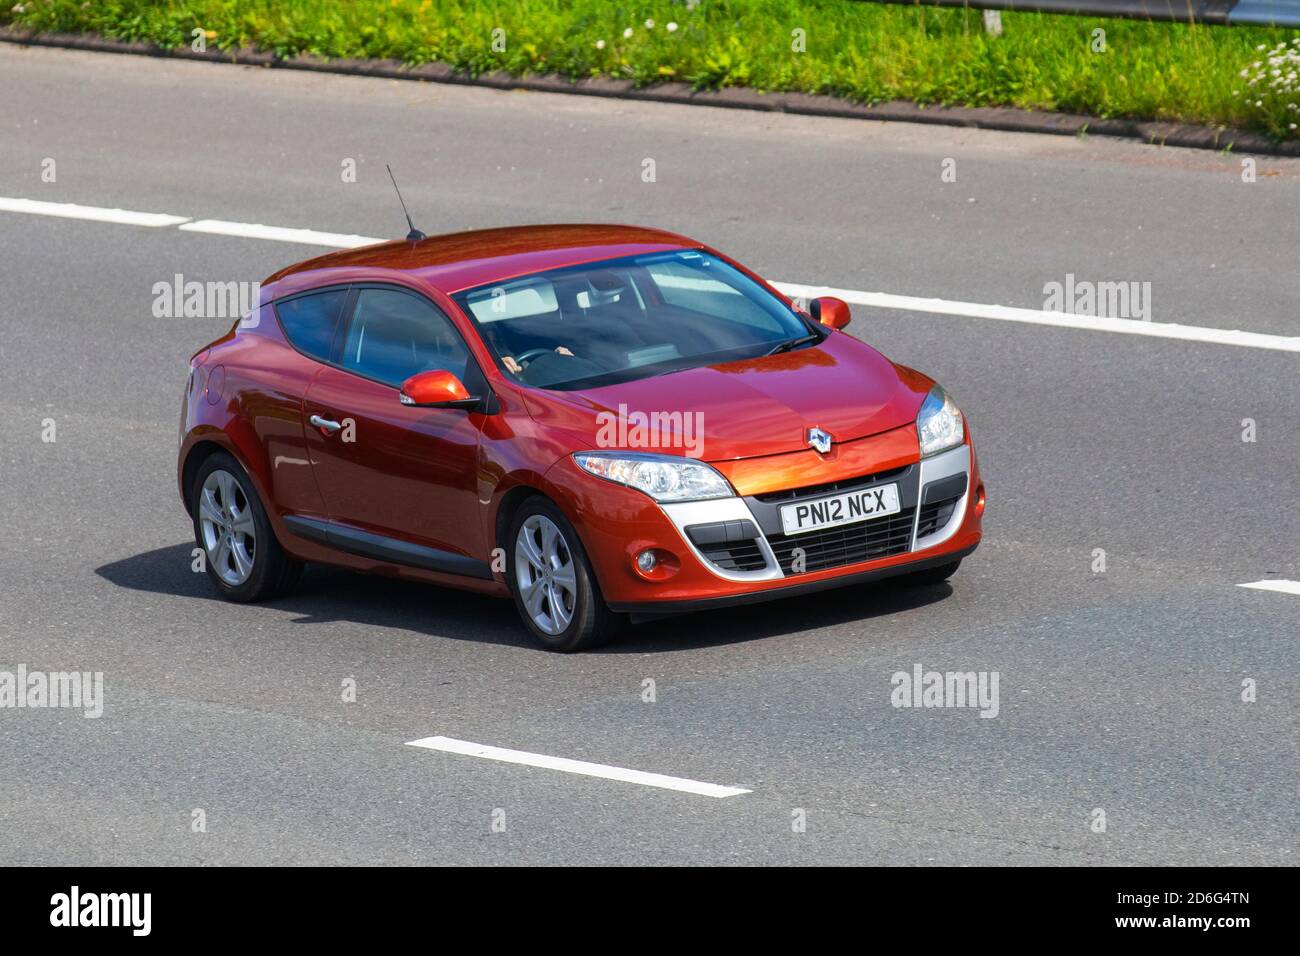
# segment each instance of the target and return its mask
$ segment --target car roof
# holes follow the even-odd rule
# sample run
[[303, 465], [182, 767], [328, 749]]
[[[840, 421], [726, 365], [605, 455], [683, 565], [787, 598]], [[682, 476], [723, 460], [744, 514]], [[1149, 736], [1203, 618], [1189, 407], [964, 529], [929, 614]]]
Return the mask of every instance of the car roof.
[[446, 294], [534, 272], [624, 256], [700, 246], [686, 237], [658, 229], [621, 225], [597, 224], [554, 224], [474, 230], [429, 237], [415, 242], [399, 240], [326, 254], [280, 270], [265, 280], [265, 286], [291, 279], [278, 289], [276, 296], [334, 281], [360, 281], [367, 277], [382, 278], [385, 271], [408, 273]]

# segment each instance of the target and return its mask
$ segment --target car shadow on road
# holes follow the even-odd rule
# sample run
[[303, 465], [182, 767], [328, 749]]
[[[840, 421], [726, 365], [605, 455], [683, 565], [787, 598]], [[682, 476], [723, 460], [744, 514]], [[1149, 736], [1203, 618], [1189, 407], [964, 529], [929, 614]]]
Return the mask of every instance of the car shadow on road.
[[[349, 622], [405, 629], [431, 636], [493, 644], [532, 646], [510, 601], [423, 583], [312, 564], [293, 593], [265, 604], [302, 615], [293, 624]], [[856, 622], [923, 607], [950, 596], [951, 586], [901, 587], [885, 583], [826, 590], [802, 597], [684, 615], [656, 618], [627, 628], [618, 640], [594, 653], [657, 653], [730, 644]], [[94, 573], [119, 588], [201, 600], [222, 601], [205, 573], [192, 571], [191, 544], [185, 543], [145, 552], [97, 567]]]
[[602, 650], [613, 653], [645, 653], [731, 644], [833, 627], [850, 623], [865, 623], [875, 618], [920, 608], [944, 600], [954, 592], [949, 584], [907, 587], [885, 583], [855, 585], [754, 604], [652, 619], [629, 628], [619, 641]]

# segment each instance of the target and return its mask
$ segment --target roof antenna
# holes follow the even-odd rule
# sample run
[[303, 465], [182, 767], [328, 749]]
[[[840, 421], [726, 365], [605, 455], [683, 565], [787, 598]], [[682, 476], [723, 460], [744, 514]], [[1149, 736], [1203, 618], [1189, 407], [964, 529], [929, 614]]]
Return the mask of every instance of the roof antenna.
[[424, 233], [416, 229], [407, 210], [391, 170], [390, 166], [385, 164], [396, 191], [410, 230], [405, 240], [413, 242], [423, 240], [427, 238]]

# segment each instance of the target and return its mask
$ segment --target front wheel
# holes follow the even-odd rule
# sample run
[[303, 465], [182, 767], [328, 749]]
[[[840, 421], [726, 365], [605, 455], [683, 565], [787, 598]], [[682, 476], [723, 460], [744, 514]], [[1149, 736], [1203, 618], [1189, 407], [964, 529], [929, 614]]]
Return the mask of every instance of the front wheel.
[[521, 619], [535, 639], [549, 651], [570, 652], [592, 648], [608, 641], [617, 631], [621, 619], [605, 604], [576, 531], [556, 506], [545, 498], [535, 497], [525, 502], [513, 517], [509, 532], [507, 578]]

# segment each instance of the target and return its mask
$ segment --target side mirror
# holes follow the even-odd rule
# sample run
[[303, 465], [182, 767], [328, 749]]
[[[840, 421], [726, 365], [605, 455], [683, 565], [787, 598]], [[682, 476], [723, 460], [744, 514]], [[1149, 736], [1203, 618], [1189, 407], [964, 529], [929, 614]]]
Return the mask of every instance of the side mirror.
[[848, 304], [840, 299], [832, 297], [820, 297], [810, 302], [810, 313], [815, 320], [831, 328], [839, 330], [844, 328], [851, 322], [851, 312]]
[[481, 402], [479, 398], [470, 396], [462, 382], [453, 374], [444, 370], [431, 370], [418, 373], [404, 381], [398, 398], [402, 404], [411, 406], [453, 408], [473, 408]]

